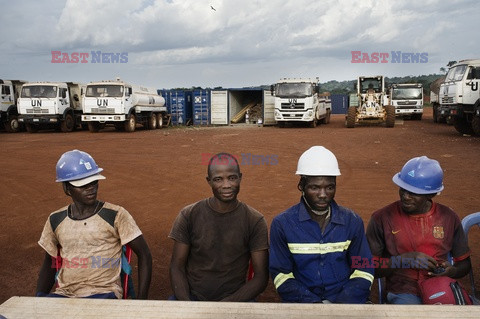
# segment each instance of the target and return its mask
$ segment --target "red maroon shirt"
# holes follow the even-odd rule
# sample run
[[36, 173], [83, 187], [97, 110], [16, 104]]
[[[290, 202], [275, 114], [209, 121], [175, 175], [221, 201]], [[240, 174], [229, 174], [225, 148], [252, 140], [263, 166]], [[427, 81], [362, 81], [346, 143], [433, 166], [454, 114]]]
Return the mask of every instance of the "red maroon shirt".
[[[366, 232], [367, 239], [374, 257], [387, 257], [398, 256], [404, 253], [414, 251], [422, 252], [434, 258], [439, 262], [447, 260], [449, 252], [452, 256], [455, 263], [470, 257], [470, 252], [460, 220], [456, 213], [446, 206], [433, 202], [431, 209], [427, 213], [415, 215], [407, 215], [401, 208], [401, 202], [397, 201], [373, 213]], [[386, 292], [420, 294], [418, 283], [429, 277], [427, 269], [398, 269], [390, 276], [386, 278]], [[401, 262], [396, 265], [402, 267]]]

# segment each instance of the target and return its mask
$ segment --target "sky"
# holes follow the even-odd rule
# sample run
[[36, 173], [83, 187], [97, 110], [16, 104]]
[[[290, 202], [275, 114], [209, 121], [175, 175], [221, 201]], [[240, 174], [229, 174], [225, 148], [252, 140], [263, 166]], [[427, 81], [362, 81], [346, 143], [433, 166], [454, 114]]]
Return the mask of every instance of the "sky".
[[[211, 87], [237, 88], [272, 84], [282, 77], [296, 77], [319, 78], [319, 82], [353, 80], [359, 76], [382, 75], [389, 77], [440, 73], [449, 61], [480, 57], [478, 26], [480, 19], [480, 1], [474, 0], [457, 1], [431, 0], [366, 0], [358, 1], [336, 0], [311, 1], [307, 0], [180, 0], [0, 0], [1, 15], [0, 68], [0, 79], [17, 79], [29, 81], [68, 81], [84, 83], [120, 78], [133, 84], [165, 89], [183, 87]], [[367, 63], [376, 53], [385, 55], [376, 63]], [[107, 58], [117, 54], [123, 63], [113, 63]], [[74, 56], [81, 54], [85, 63], [74, 63]], [[411, 61], [414, 55], [422, 57], [417, 62]], [[401, 59], [394, 58], [392, 52], [400, 54]], [[94, 57], [92, 53], [101, 54], [101, 58]]]

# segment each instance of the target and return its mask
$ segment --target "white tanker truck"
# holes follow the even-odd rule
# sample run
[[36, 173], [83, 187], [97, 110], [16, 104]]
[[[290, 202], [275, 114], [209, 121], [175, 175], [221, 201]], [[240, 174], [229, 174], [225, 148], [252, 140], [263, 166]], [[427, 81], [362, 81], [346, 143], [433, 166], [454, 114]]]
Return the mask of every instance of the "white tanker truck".
[[137, 123], [142, 125], [148, 129], [154, 129], [163, 127], [164, 119], [166, 115], [167, 111], [165, 104], [165, 100], [162, 96], [158, 95], [156, 89], [143, 87], [129, 84], [119, 79], [106, 81], [96, 82], [92, 82], [87, 85], [84, 99], [83, 100], [83, 110], [82, 121], [87, 123], [90, 132], [97, 132], [107, 124], [113, 124], [117, 130], [131, 132], [135, 131]]

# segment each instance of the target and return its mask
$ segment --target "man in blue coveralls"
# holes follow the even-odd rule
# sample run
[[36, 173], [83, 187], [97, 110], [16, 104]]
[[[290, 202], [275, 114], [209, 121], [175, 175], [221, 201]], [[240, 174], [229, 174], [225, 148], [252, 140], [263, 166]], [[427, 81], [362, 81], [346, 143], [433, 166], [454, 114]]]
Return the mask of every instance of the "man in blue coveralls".
[[369, 267], [357, 268], [351, 260], [372, 260], [371, 252], [366, 238], [362, 219], [350, 209], [338, 205], [334, 200], [336, 188], [336, 176], [340, 175], [337, 159], [332, 152], [321, 146], [313, 146], [302, 154], [298, 162], [296, 175], [300, 175], [298, 188], [302, 195], [299, 203], [275, 217], [271, 225], [270, 238], [270, 255], [269, 268], [276, 289], [284, 302], [317, 303], [365, 303], [370, 293], [374, 269]]

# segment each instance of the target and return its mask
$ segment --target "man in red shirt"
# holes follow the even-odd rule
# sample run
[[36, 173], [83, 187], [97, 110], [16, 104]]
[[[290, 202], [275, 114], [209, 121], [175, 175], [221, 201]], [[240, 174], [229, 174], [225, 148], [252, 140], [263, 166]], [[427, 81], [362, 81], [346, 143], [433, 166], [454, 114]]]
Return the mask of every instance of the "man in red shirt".
[[[420, 282], [433, 276], [447, 276], [453, 278], [460, 278], [469, 273], [471, 267], [470, 252], [460, 220], [456, 213], [446, 206], [432, 201], [433, 197], [443, 190], [443, 172], [438, 162], [425, 156], [412, 158], [404, 165], [401, 171], [393, 176], [393, 182], [400, 187], [399, 192], [400, 200], [393, 203], [373, 213], [367, 228], [366, 234], [373, 256], [382, 261], [375, 271], [375, 277], [386, 277], [387, 302], [397, 304], [422, 304], [419, 286]], [[447, 261], [449, 253], [453, 258], [454, 266]]]

